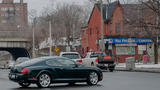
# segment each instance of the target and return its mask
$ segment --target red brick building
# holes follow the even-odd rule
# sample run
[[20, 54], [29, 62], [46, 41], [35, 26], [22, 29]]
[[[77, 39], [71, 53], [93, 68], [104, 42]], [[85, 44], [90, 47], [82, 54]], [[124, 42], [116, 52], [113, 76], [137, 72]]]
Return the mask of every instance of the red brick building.
[[14, 3], [14, 0], [2, 0], [2, 3], [0, 3], [0, 31], [9, 31], [22, 30], [26, 29], [26, 28], [28, 24], [28, 16], [27, 3], [24, 3], [23, 0], [20, 0], [20, 2]]
[[[88, 26], [87, 27], [83, 27], [82, 30], [82, 35], [81, 33], [82, 39], [82, 52], [84, 53], [90, 51], [88, 50], [92, 50], [96, 51], [99, 50], [99, 45], [98, 40], [101, 34], [100, 32], [101, 28], [101, 22], [100, 7], [100, 3], [96, 3], [98, 4], [95, 4], [91, 14], [88, 22]], [[123, 24], [122, 17], [123, 19], [122, 12], [122, 8], [119, 2], [118, 1], [111, 3], [109, 6], [109, 8], [105, 3], [103, 6], [103, 14], [104, 12], [103, 19], [104, 20], [103, 23], [104, 23], [103, 26], [104, 26], [103, 29], [104, 35], [115, 35], [122, 33], [123, 28]], [[120, 30], [117, 30], [118, 29], [120, 28], [114, 28], [115, 26], [119, 27], [119, 26], [121, 27]], [[116, 30], [118, 31], [117, 33]], [[118, 32], [120, 31], [120, 33]]]
[[[143, 37], [137, 38], [133, 32], [133, 30], [136, 28], [134, 27], [125, 28], [129, 26], [129, 25], [126, 24], [125, 19], [126, 21], [124, 10], [125, 10], [124, 7], [126, 5], [121, 5], [119, 1], [114, 1], [116, 2], [111, 3], [108, 5], [104, 4], [103, 7], [103, 25], [105, 45], [106, 50], [111, 50], [113, 55], [115, 55], [118, 59], [119, 57], [119, 62], [125, 62], [125, 58], [130, 57], [134, 57], [137, 59], [139, 59], [143, 52], [144, 51], [150, 46], [152, 42], [150, 38], [147, 38]], [[84, 54], [89, 51], [91, 50], [94, 51], [98, 51], [99, 49], [99, 43], [101, 32], [101, 22], [100, 7], [100, 3], [96, 3], [98, 4], [95, 4], [91, 14], [88, 22], [88, 26], [81, 29], [81, 34], [82, 54]]]

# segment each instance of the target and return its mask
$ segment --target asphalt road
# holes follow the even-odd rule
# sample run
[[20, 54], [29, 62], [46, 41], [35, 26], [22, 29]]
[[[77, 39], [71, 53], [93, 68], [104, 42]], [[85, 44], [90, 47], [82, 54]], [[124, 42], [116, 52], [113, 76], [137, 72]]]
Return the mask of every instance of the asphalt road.
[[0, 90], [160, 90], [160, 74], [158, 73], [153, 73], [135, 72], [119, 72], [117, 71], [112, 73], [110, 72], [104, 72], [104, 80], [97, 85], [95, 86], [88, 86], [84, 83], [79, 83], [74, 86], [69, 86], [66, 84], [54, 84], [49, 88], [43, 89], [37, 88], [37, 86], [36, 85], [32, 85], [28, 88], [20, 88], [19, 85], [13, 82], [9, 81], [7, 75], [8, 77], [8, 71], [4, 70], [0, 70]]

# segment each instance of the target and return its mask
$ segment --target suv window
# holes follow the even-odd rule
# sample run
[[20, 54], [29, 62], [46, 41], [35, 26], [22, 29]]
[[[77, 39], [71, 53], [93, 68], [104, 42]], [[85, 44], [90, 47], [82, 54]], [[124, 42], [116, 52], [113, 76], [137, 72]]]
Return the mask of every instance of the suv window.
[[94, 58], [100, 56], [105, 56], [106, 54], [102, 52], [95, 52], [91, 53], [91, 56], [89, 57]]
[[67, 54], [62, 54], [62, 57], [66, 57], [70, 59], [79, 59], [80, 58], [79, 54], [69, 53]]

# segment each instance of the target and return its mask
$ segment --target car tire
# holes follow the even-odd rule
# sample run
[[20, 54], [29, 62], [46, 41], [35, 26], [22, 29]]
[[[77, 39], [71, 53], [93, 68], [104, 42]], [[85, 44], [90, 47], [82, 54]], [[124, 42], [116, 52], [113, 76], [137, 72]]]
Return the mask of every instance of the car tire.
[[26, 83], [28, 82], [23, 83], [25, 82], [19, 82], [21, 83], [17, 83], [22, 87], [29, 87], [31, 83]]
[[92, 61], [91, 66], [94, 66], [94, 63]]
[[71, 82], [67, 85], [72, 86], [76, 85], [75, 84], [75, 82]]
[[45, 88], [49, 87], [51, 83], [51, 79], [50, 75], [46, 73], [42, 73], [38, 78], [37, 86], [41, 88]]
[[97, 84], [99, 81], [99, 77], [97, 73], [98, 72], [92, 71], [94, 72], [90, 72], [87, 78], [87, 84], [90, 85], [97, 85]]
[[113, 69], [109, 69], [110, 72], [113, 72], [115, 70]]

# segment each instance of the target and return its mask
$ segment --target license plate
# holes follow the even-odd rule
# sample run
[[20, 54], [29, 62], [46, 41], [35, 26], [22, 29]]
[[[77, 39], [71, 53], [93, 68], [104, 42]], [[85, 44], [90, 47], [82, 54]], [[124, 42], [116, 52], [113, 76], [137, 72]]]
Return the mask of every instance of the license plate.
[[16, 77], [16, 75], [11, 75], [11, 79], [15, 79]]
[[104, 65], [108, 67], [108, 64], [106, 64]]

